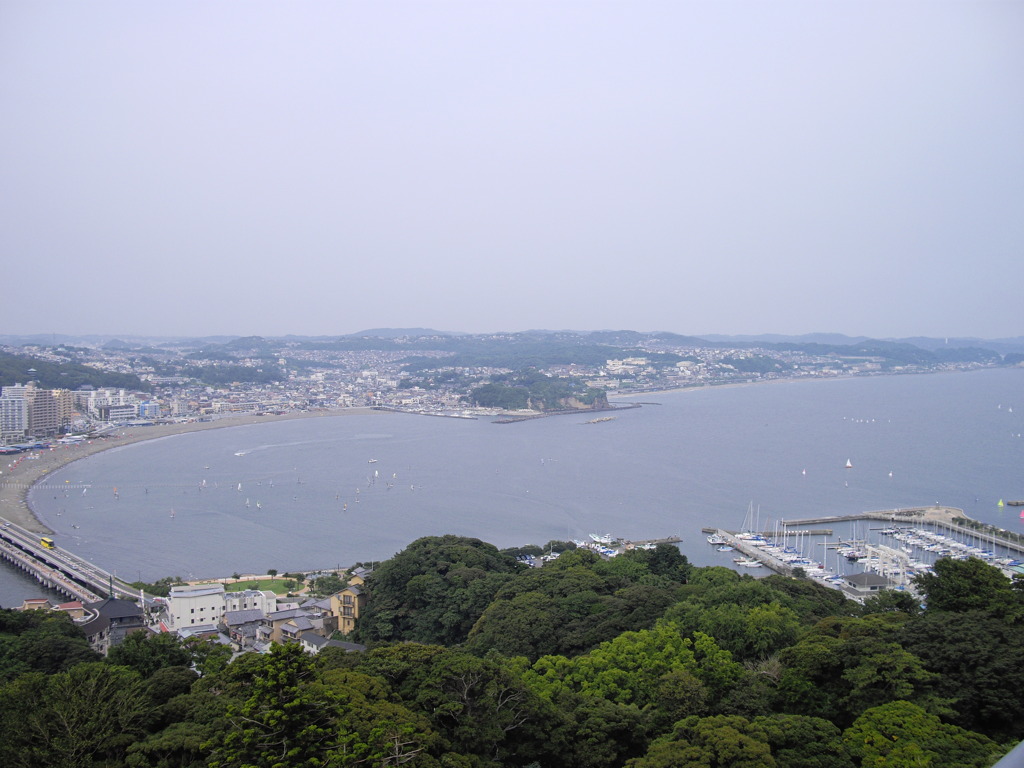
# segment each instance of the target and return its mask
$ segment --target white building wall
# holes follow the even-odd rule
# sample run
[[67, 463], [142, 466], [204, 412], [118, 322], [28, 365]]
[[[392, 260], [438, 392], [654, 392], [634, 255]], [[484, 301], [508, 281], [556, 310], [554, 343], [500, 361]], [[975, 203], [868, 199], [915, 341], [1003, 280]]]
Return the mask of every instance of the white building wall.
[[169, 597], [169, 610], [174, 628], [179, 629], [195, 626], [215, 624], [219, 621], [225, 610], [225, 590], [222, 584], [190, 585], [172, 587]]
[[224, 602], [224, 612], [232, 611], [257, 609], [266, 614], [277, 611], [277, 597], [275, 593], [267, 591], [248, 590], [237, 592], [225, 593]]
[[0, 396], [0, 442], [16, 442], [25, 437], [28, 423], [28, 411], [27, 402], [23, 394], [25, 387], [4, 387]]

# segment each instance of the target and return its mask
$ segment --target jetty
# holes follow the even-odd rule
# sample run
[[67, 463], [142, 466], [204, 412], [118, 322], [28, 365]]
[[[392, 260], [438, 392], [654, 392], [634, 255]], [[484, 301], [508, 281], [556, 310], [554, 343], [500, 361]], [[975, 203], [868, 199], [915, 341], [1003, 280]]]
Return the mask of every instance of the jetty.
[[[791, 530], [788, 521], [785, 525], [787, 535], [794, 534], [798, 534], [812, 536], [828, 536], [833, 534], [833, 528]], [[726, 530], [715, 527], [704, 527], [701, 531], [705, 534], [715, 534]], [[757, 535], [768, 538], [778, 535], [779, 531], [776, 530], [772, 531], [752, 532]], [[846, 522], [849, 518], [841, 518], [833, 522]], [[740, 532], [734, 531], [726, 531], [732, 535], [736, 535]]]
[[660, 544], [670, 544], [679, 543], [683, 540], [678, 536], [673, 535], [667, 537], [654, 539], [642, 540], [620, 540], [620, 550], [626, 550], [642, 548], [651, 548]]

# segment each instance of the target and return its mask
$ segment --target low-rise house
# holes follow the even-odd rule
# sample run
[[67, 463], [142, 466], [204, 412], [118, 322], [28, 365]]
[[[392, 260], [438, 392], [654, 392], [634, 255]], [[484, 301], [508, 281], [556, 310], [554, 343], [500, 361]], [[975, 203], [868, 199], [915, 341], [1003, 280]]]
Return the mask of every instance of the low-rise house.
[[211, 624], [200, 625], [184, 627], [180, 628], [175, 631], [176, 636], [182, 641], [193, 638], [216, 639], [221, 635], [219, 628], [215, 625]]
[[279, 643], [297, 639], [299, 632], [314, 629], [323, 634], [323, 620], [322, 615], [300, 608], [295, 608], [269, 614], [262, 620], [257, 631], [257, 641]]
[[323, 635], [322, 628], [322, 621], [319, 628], [315, 625], [313, 619], [309, 616], [297, 616], [279, 625], [280, 638], [279, 642], [298, 642], [301, 635], [307, 632], [312, 632]]
[[254, 646], [257, 636], [258, 629], [265, 616], [263, 611], [255, 609], [228, 611], [224, 614], [219, 625], [222, 631], [241, 649], [246, 649]]
[[852, 574], [844, 577], [844, 585], [850, 591], [860, 595], [870, 595], [889, 588], [893, 586], [892, 582], [886, 577], [870, 572]]
[[302, 632], [299, 638], [299, 642], [302, 646], [304, 651], [314, 655], [320, 652], [324, 647], [338, 647], [350, 652], [361, 651], [365, 650], [367, 646], [345, 642], [324, 637], [314, 632]]
[[366, 579], [373, 571], [362, 566], [358, 566], [350, 571], [347, 577], [348, 584], [351, 586], [361, 586], [365, 583]]
[[105, 656], [110, 648], [120, 644], [131, 631], [147, 631], [145, 613], [139, 605], [131, 601], [113, 598], [106, 599], [83, 605], [84, 617], [77, 622], [83, 631], [92, 648]]
[[53, 606], [52, 610], [64, 612], [74, 620], [84, 619], [85, 613], [84, 605], [81, 601], [75, 600]]
[[47, 598], [25, 598], [20, 609], [21, 611], [30, 610], [49, 610], [53, 607]]
[[330, 597], [313, 600], [308, 600], [301, 605], [302, 609], [318, 616], [322, 619], [322, 634], [327, 637], [334, 633], [338, 628], [337, 617], [334, 615]]

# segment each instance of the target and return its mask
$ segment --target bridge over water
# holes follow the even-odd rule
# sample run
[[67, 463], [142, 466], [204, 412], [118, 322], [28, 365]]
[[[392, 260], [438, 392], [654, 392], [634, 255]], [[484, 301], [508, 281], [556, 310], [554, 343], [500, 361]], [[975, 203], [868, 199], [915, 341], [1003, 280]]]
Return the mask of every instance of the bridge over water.
[[[95, 602], [112, 593], [114, 597], [134, 600], [140, 598], [140, 591], [96, 565], [57, 546], [51, 548], [43, 545], [40, 535], [0, 518], [0, 557], [9, 561], [47, 587], [83, 602]], [[153, 599], [149, 596], [143, 596], [147, 604]]]

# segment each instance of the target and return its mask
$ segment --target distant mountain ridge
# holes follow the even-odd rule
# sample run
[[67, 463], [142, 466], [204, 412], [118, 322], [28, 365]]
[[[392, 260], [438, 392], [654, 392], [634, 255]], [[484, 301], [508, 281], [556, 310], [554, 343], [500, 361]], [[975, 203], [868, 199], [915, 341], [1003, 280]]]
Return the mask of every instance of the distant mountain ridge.
[[831, 345], [850, 345], [863, 343], [872, 337], [858, 336], [853, 337], [838, 333], [810, 333], [798, 335], [791, 335], [767, 333], [755, 335], [743, 334], [739, 335], [707, 334], [699, 337], [709, 341], [724, 342], [756, 342], [779, 343], [811, 343]]
[[943, 349], [970, 348], [979, 348], [995, 351], [1004, 354], [1014, 352], [1024, 352], [1024, 336], [995, 339], [985, 339], [974, 337], [915, 337], [897, 338], [893, 337], [875, 338], [864, 336], [853, 337], [835, 333], [811, 333], [799, 335], [765, 334], [755, 335], [733, 335], [707, 334], [700, 337], [708, 341], [723, 343], [731, 342], [749, 344], [763, 343], [774, 344], [819, 344], [833, 346], [853, 346], [879, 342], [909, 345], [933, 352]]
[[803, 348], [808, 345], [823, 347], [883, 347], [887, 345], [907, 345], [931, 352], [958, 349], [985, 349], [1001, 354], [1024, 353], [1024, 336], [990, 339], [971, 337], [942, 337], [875, 338], [823, 332], [796, 335], [776, 334], [722, 334], [686, 335], [665, 331], [603, 330], [551, 330], [533, 329], [528, 331], [472, 334], [458, 331], [444, 331], [427, 328], [386, 328], [382, 327], [346, 334], [260, 336], [216, 335], [195, 337], [98, 334], [0, 334], [0, 344], [15, 347], [28, 345], [50, 347], [64, 345], [130, 350], [148, 345], [167, 346], [191, 345], [200, 348], [224, 346], [230, 349], [258, 349], [265, 351], [276, 342], [333, 342], [375, 338], [384, 340], [444, 338], [452, 341], [468, 337], [506, 336], [519, 338], [540, 337], [574, 338], [585, 344], [628, 346], [657, 342], [680, 346], [751, 347], [760, 345]]
[[441, 331], [424, 328], [376, 328], [349, 334], [346, 334], [342, 337], [372, 337], [392, 339], [406, 337], [414, 338], [428, 336], [456, 336], [473, 335], [460, 332]]

